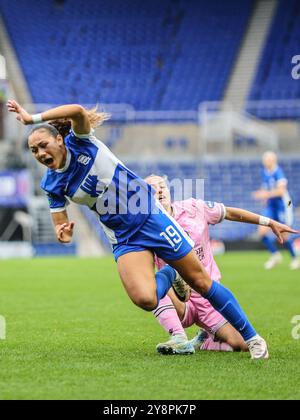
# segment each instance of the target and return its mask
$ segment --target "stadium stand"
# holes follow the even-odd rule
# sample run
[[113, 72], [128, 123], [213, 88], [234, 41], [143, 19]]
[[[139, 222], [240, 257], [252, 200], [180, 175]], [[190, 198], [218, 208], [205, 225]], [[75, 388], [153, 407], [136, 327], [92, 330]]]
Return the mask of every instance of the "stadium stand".
[[[204, 179], [204, 199], [211, 201], [222, 202], [228, 206], [245, 208], [251, 211], [260, 213], [262, 209], [261, 203], [253, 201], [251, 193], [259, 188], [261, 184], [261, 162], [257, 160], [246, 160], [242, 161], [232, 160], [227, 161], [205, 162], [202, 164], [196, 161], [192, 163], [163, 163], [157, 162], [144, 164], [130, 163], [130, 167], [140, 175], [144, 177], [152, 173], [167, 175], [170, 180], [175, 178], [184, 179], [190, 178], [193, 179], [201, 177]], [[212, 231], [212, 237], [215, 239], [220, 239], [229, 241], [240, 240], [255, 233], [256, 227], [251, 225], [235, 224], [226, 221], [221, 224], [214, 227]], [[280, 163], [289, 181], [289, 190], [295, 207], [300, 206], [300, 186], [298, 181], [300, 177], [300, 163], [299, 159], [284, 159]], [[300, 222], [298, 217], [296, 224], [299, 228]]]
[[183, 110], [196, 109], [200, 101], [221, 99], [251, 13], [253, 0], [227, 0], [225, 9], [221, 0], [188, 0], [153, 0], [142, 4], [137, 0], [94, 0], [42, 1], [37, 8], [35, 0], [0, 0], [1, 12], [19, 59], [35, 103], [66, 103], [70, 102], [91, 103], [128, 103], [139, 109]]
[[[138, 174], [143, 177], [153, 174], [166, 175], [170, 181], [176, 179], [189, 179], [204, 178], [204, 199], [210, 201], [222, 202], [228, 206], [244, 208], [261, 214], [262, 206], [259, 202], [255, 202], [251, 196], [252, 192], [258, 189], [261, 184], [261, 162], [257, 160], [246, 160], [242, 161], [232, 160], [228, 161], [223, 161], [211, 162], [207, 161], [202, 164], [198, 161], [181, 163], [177, 162], [170, 163], [166, 162], [145, 162], [141, 163], [133, 162], [127, 162], [128, 166]], [[213, 239], [219, 239], [227, 241], [241, 240], [256, 233], [256, 226], [243, 224], [237, 224], [225, 221], [223, 223], [214, 227], [211, 233]], [[300, 206], [300, 185], [297, 181], [300, 177], [300, 159], [284, 159], [280, 163], [289, 181], [289, 189], [294, 207]], [[107, 241], [97, 219], [90, 214], [87, 209], [82, 209], [89, 222], [97, 233], [102, 242], [108, 247]], [[300, 227], [300, 218], [296, 217], [295, 227]]]
[[[297, 0], [279, 0], [279, 3], [258, 65], [256, 74], [249, 95], [249, 100], [259, 101], [264, 100], [283, 100], [300, 99], [300, 83], [292, 78], [292, 66], [291, 61], [293, 56], [299, 52], [300, 22], [300, 2]], [[267, 107], [262, 104], [248, 107], [248, 111], [256, 115], [260, 118], [269, 119], [287, 119], [300, 118], [300, 107], [293, 107], [286, 104], [279, 103], [271, 107]]]

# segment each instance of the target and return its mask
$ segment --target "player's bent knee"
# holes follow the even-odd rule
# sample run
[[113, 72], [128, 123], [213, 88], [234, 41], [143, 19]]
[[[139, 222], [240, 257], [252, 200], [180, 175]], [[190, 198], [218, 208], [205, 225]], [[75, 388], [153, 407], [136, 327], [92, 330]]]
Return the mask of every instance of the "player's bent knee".
[[197, 275], [188, 278], [184, 278], [187, 283], [194, 289], [196, 288], [201, 294], [202, 295], [206, 295], [209, 291], [211, 286], [211, 282], [209, 279], [209, 281], [196, 274]]
[[157, 301], [156, 297], [144, 296], [140, 296], [142, 297], [138, 297], [133, 300], [136, 305], [142, 309], [146, 311], [150, 311], [154, 310], [157, 306]]

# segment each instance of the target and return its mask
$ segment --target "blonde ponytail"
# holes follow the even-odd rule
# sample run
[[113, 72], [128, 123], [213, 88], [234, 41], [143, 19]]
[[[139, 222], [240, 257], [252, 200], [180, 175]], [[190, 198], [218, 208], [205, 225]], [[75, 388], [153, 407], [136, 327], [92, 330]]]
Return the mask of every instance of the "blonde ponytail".
[[97, 105], [90, 109], [86, 109], [90, 123], [92, 128], [96, 128], [96, 127], [101, 125], [106, 121], [110, 119], [111, 115], [107, 113], [103, 112], [97, 112], [98, 108], [98, 105]]

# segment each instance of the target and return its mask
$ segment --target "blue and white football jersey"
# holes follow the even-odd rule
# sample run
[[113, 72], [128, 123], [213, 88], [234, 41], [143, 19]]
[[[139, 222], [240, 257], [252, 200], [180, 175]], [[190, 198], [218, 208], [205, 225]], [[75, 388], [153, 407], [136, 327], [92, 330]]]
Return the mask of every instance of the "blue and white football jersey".
[[100, 141], [93, 135], [93, 131], [87, 135], [79, 135], [70, 130], [70, 134], [64, 139], [67, 150], [67, 160], [64, 168], [57, 170], [48, 169], [41, 182], [42, 189], [47, 193], [51, 212], [60, 212], [65, 210], [69, 201], [87, 206], [98, 214], [103, 228], [111, 243], [116, 244], [126, 242], [131, 236], [135, 234], [146, 221], [155, 205], [154, 191], [147, 183], [131, 171]]
[[[293, 220], [293, 212], [292, 208], [290, 195], [287, 190], [283, 197], [276, 197], [268, 199], [267, 207], [270, 211], [267, 215], [282, 223], [286, 223], [291, 225]], [[279, 184], [283, 184], [287, 186], [288, 182], [282, 169], [278, 166], [275, 170], [271, 172], [263, 168], [262, 176], [263, 182], [263, 188], [270, 191], [278, 187]]]

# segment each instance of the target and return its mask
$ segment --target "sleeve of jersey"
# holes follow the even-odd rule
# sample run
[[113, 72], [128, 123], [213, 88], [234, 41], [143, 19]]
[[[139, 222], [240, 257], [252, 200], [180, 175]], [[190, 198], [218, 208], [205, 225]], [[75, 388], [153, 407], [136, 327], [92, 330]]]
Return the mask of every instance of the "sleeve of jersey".
[[91, 130], [91, 132], [86, 134], [79, 134], [75, 132], [71, 129], [70, 132], [71, 137], [78, 141], [90, 141], [90, 137], [93, 135], [94, 131], [95, 130]]
[[42, 180], [40, 185], [42, 189], [46, 194], [48, 199], [50, 211], [51, 213], [60, 212], [64, 211], [68, 202], [65, 196], [61, 192], [60, 188], [57, 187], [51, 178], [52, 177], [49, 178], [46, 173]]
[[276, 178], [277, 184], [283, 185], [287, 185], [288, 182], [282, 169], [280, 168], [279, 168], [276, 174]]
[[59, 196], [58, 194], [46, 192], [49, 204], [50, 212], [52, 213], [56, 213], [61, 212], [65, 210], [68, 203], [67, 202], [66, 198], [64, 197]]
[[200, 200], [200, 203], [198, 200], [198, 209], [201, 204], [203, 216], [207, 222], [209, 224], [214, 225], [219, 223], [223, 221], [226, 216], [226, 209], [224, 205], [225, 204], [208, 201], [204, 202]]
[[268, 190], [269, 189], [268, 186], [268, 181], [264, 170], [262, 168], [261, 173], [261, 183], [260, 188], [264, 190]]

